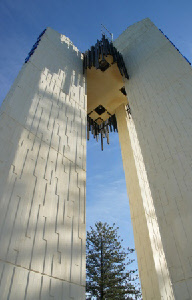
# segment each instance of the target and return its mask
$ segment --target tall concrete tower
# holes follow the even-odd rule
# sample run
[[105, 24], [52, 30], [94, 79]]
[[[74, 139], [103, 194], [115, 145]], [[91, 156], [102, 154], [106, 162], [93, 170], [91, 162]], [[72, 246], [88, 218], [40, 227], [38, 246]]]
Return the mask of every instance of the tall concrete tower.
[[192, 133], [191, 129], [192, 93], [192, 71], [190, 65], [164, 35], [148, 18], [126, 29], [111, 46], [105, 41], [95, 45], [83, 56], [69, 39], [49, 28], [39, 37], [0, 109], [0, 190], [0, 299], [85, 299], [85, 208], [86, 154], [86, 126], [88, 113], [88, 128], [94, 135], [108, 138], [108, 127], [118, 128], [129, 199], [143, 295], [143, 299], [192, 299], [192, 236], [191, 232], [192, 222], [192, 174], [191, 163]]
[[38, 38], [38, 43], [33, 48], [11, 89], [1, 107], [0, 116], [1, 131], [0, 136], [0, 160], [1, 180], [0, 184], [1, 194], [0, 211], [1, 235], [0, 260], [1, 276], [0, 299], [85, 299], [85, 226], [86, 134], [86, 110], [87, 102], [85, 77], [82, 73], [82, 55], [68, 38], [48, 28], [44, 34]]

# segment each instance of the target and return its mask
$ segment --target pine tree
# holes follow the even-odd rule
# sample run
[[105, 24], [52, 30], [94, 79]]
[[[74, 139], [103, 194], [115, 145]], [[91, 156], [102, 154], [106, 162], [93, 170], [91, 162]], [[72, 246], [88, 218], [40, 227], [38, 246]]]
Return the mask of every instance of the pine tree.
[[115, 229], [115, 222], [111, 228], [107, 223], [97, 222], [95, 225], [95, 230], [92, 226], [91, 229], [87, 234], [87, 246], [86, 252], [87, 256], [86, 263], [87, 276], [86, 289], [87, 292], [101, 300], [105, 299], [110, 300], [136, 299], [140, 299], [140, 289], [135, 286], [133, 275], [138, 270], [131, 270], [127, 271], [127, 266], [131, 264], [134, 260], [129, 259], [129, 255], [134, 252], [134, 249], [127, 249], [127, 252], [121, 245], [122, 241], [118, 235], [118, 227]]

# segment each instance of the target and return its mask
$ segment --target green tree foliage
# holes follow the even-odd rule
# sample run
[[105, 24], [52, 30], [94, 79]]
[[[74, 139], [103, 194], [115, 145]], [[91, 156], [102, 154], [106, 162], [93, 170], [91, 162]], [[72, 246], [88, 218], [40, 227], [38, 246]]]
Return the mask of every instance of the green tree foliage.
[[133, 253], [134, 249], [129, 249], [125, 250], [121, 245], [122, 241], [118, 235], [118, 227], [115, 229], [115, 222], [111, 228], [107, 223], [97, 222], [95, 228], [91, 227], [89, 232], [87, 232], [87, 238], [86, 253], [87, 257], [86, 262], [87, 279], [86, 286], [86, 291], [90, 294], [98, 299], [116, 300], [115, 299], [121, 300], [126, 299], [141, 299], [140, 289], [136, 287], [135, 281], [137, 277], [137, 270], [127, 270], [129, 265], [134, 261], [129, 258], [130, 254]]

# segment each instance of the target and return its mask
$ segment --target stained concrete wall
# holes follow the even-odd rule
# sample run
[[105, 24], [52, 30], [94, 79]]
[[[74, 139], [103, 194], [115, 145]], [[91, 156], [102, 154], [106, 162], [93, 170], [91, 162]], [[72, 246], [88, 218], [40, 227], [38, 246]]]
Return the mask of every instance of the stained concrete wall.
[[68, 38], [48, 28], [34, 53], [28, 62], [24, 65], [0, 109], [0, 242], [0, 299], [85, 299], [85, 211], [86, 147], [86, 83], [82, 71], [82, 55]]
[[143, 299], [192, 299], [192, 236], [191, 232], [192, 224], [192, 170], [191, 166], [192, 156], [191, 152], [192, 146], [192, 70], [190, 65], [150, 20], [146, 19], [131, 26], [121, 34], [114, 44], [123, 55], [130, 78], [125, 84], [126, 90], [132, 113], [131, 118], [127, 117], [122, 106], [117, 112], [118, 126], [127, 185], [130, 201], [131, 216], [133, 225], [138, 262], [143, 294]]

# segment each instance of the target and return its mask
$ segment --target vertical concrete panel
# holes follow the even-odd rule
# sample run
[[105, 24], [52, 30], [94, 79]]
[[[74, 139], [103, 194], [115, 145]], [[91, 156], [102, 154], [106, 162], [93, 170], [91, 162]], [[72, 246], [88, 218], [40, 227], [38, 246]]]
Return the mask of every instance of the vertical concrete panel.
[[73, 295], [79, 295], [76, 299], [84, 299], [85, 295], [85, 197], [86, 163], [86, 85], [85, 78], [82, 73], [82, 55], [69, 39], [48, 27], [32, 57], [22, 68], [0, 109], [0, 175], [0, 246], [1, 275], [0, 288], [0, 299], [72, 299]]
[[133, 226], [135, 242], [137, 253], [139, 271], [142, 289], [142, 294], [144, 299], [169, 299], [173, 299], [172, 289], [164, 253], [162, 249], [162, 245], [158, 222], [154, 210], [154, 206], [152, 198], [140, 147], [133, 120], [127, 115], [124, 104], [117, 109], [116, 114], [118, 124], [119, 140], [120, 140], [123, 163], [126, 179], [127, 189], [129, 197], [131, 216]]
[[[154, 25], [151, 20], [147, 19], [130, 27], [116, 40], [114, 44], [122, 54], [131, 79], [125, 83], [128, 98], [132, 113], [131, 119], [127, 123], [128, 132], [131, 146], [130, 152], [133, 158], [128, 158], [126, 152], [126, 146], [123, 146], [123, 138], [120, 138], [122, 146], [122, 154], [124, 162], [128, 191], [130, 195], [131, 210], [141, 276], [145, 299], [159, 299], [159, 297], [147, 296], [152, 286], [151, 282], [146, 283], [147, 266], [144, 262], [149, 263], [150, 259], [148, 255], [152, 250], [151, 263], [153, 271], [148, 275], [152, 278], [156, 272], [161, 299], [191, 299], [192, 295], [191, 285], [192, 271], [191, 259], [192, 255], [191, 249], [192, 241], [191, 229], [192, 225], [192, 204], [191, 200], [192, 188], [192, 174], [191, 161], [192, 133], [191, 129], [192, 125], [191, 115], [192, 101], [192, 69], [188, 63], [169, 41]], [[146, 233], [146, 239], [147, 251], [141, 251], [142, 247], [139, 243], [143, 242], [142, 231], [138, 230], [140, 221], [143, 225], [143, 229]], [[133, 187], [129, 178], [132, 168], [128, 165], [130, 161], [134, 167], [137, 174]], [[139, 218], [139, 212], [143, 212], [143, 217]], [[119, 128], [120, 117], [118, 117], [118, 126]], [[136, 191], [133, 190], [136, 184]], [[141, 200], [139, 204], [138, 196]], [[145, 271], [143, 276], [143, 267]], [[173, 287], [173, 295], [171, 290]]]

